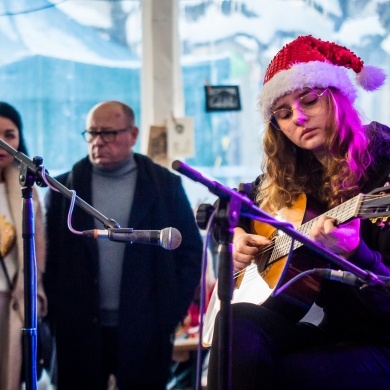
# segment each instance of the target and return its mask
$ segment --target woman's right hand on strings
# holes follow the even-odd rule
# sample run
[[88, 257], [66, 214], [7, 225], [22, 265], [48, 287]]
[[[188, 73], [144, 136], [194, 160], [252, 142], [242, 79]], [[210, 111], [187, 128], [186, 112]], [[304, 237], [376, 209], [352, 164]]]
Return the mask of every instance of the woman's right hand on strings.
[[245, 232], [242, 228], [235, 228], [234, 232], [233, 245], [233, 261], [234, 271], [238, 271], [241, 270], [250, 264], [263, 246], [270, 244], [272, 242], [268, 238], [254, 234], [249, 234]]

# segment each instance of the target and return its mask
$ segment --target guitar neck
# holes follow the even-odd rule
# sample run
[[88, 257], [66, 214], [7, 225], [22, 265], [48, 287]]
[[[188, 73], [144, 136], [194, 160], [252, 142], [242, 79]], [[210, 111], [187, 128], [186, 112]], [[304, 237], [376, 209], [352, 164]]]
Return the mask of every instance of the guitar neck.
[[[363, 198], [362, 194], [359, 195], [332, 209], [323, 214], [336, 219], [338, 223], [343, 223], [359, 214], [360, 205]], [[287, 255], [291, 249], [292, 238], [286, 234], [284, 234], [276, 238], [274, 245], [274, 249], [271, 256], [270, 255], [269, 264]], [[296, 230], [306, 237], [308, 237], [312, 226], [321, 216], [319, 216], [298, 227]], [[294, 240], [293, 251], [303, 245], [300, 241]]]

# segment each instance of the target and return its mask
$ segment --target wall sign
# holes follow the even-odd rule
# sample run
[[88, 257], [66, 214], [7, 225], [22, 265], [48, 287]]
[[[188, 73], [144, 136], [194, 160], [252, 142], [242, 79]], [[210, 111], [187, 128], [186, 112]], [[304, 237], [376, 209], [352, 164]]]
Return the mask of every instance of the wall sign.
[[238, 86], [215, 86], [205, 85], [206, 103], [206, 112], [221, 111], [234, 111], [241, 110], [241, 105], [240, 101], [239, 88]]

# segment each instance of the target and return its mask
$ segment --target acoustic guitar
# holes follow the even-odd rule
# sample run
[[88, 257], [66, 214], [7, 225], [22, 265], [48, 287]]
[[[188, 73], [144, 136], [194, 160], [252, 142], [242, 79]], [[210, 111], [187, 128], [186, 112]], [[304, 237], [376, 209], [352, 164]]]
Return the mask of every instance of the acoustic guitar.
[[[234, 274], [235, 286], [231, 303], [246, 302], [264, 306], [281, 313], [291, 319], [297, 321], [304, 317], [314, 302], [320, 290], [322, 278], [309, 274], [293, 283], [280, 294], [273, 295], [278, 288], [301, 273], [317, 267], [330, 268], [329, 261], [320, 259], [311, 252], [298, 241], [294, 240], [286, 234], [282, 234], [272, 226], [258, 221], [253, 221], [253, 228], [256, 233], [272, 240], [271, 244], [264, 247], [251, 264], [244, 269]], [[390, 187], [381, 187], [367, 194], [360, 194], [323, 214], [336, 219], [339, 224], [354, 218], [363, 218], [380, 225], [384, 225], [389, 222], [390, 210]], [[302, 193], [292, 207], [283, 209], [274, 214], [275, 218], [289, 222], [303, 235], [308, 237], [311, 227], [320, 216], [312, 217], [316, 212], [308, 208], [306, 196]], [[202, 343], [206, 347], [211, 345], [214, 329], [215, 318], [220, 308], [220, 303], [217, 292], [218, 288], [215, 285], [204, 319]], [[288, 256], [291, 251], [295, 251], [293, 256]], [[305, 219], [309, 221], [302, 224]]]

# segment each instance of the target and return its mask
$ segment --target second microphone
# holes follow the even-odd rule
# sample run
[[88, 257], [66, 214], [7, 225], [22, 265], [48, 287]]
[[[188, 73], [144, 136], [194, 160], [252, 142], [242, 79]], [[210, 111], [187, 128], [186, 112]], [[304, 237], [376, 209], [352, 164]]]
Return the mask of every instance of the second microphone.
[[96, 229], [83, 231], [83, 235], [88, 237], [97, 239], [100, 238], [118, 242], [124, 242], [146, 244], [157, 245], [169, 250], [174, 250], [180, 246], [182, 239], [181, 233], [177, 229], [170, 227], [159, 230], [135, 230], [131, 228], [110, 228], [106, 230], [100, 230]]

